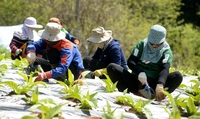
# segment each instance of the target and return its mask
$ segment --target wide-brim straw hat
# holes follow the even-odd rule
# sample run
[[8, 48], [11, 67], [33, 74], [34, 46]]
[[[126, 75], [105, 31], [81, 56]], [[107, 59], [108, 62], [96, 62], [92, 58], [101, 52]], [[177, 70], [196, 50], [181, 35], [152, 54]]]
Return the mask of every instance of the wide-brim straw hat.
[[61, 31], [61, 26], [59, 24], [55, 23], [47, 23], [44, 30], [40, 30], [38, 31], [38, 35], [42, 38], [46, 40], [54, 42], [54, 41], [58, 41], [64, 39], [65, 39], [66, 34], [65, 33]]
[[99, 43], [109, 40], [112, 36], [112, 31], [110, 30], [104, 30], [104, 28], [103, 27], [99, 27], [94, 29], [90, 32], [92, 33], [91, 37], [90, 37], [86, 40], [93, 43]]

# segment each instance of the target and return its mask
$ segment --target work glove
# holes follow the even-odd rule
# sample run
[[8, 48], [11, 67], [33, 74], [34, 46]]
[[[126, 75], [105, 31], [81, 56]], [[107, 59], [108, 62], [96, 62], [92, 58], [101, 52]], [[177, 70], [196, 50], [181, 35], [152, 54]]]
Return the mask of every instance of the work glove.
[[36, 54], [33, 52], [31, 52], [27, 54], [26, 58], [29, 63], [29, 64], [33, 64], [35, 62], [36, 58]]
[[93, 74], [94, 76], [98, 76], [98, 77], [104, 74], [104, 73], [107, 74], [107, 69], [105, 68], [101, 69], [99, 69], [94, 71]]
[[39, 74], [38, 75], [35, 80], [36, 81], [41, 81], [47, 78], [47, 75], [43, 72]]
[[20, 54], [22, 51], [21, 49], [17, 49], [15, 52], [15, 54], [16, 56]]
[[147, 83], [147, 77], [145, 73], [146, 72], [140, 72], [138, 76], [138, 79], [142, 84], [143, 85]]
[[165, 98], [164, 92], [163, 94], [164, 89], [162, 84], [157, 84], [156, 89], [156, 100], [160, 101]]

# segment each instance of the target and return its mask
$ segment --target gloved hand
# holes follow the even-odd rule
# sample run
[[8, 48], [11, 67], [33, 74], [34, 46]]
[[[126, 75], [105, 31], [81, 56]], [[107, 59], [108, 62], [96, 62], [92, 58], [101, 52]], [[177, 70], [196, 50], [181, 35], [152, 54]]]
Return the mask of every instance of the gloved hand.
[[99, 69], [94, 71], [93, 74], [94, 75], [99, 77], [100, 76], [104, 73], [107, 74], [107, 69], [105, 68], [101, 69]]
[[138, 76], [138, 79], [142, 84], [143, 85], [147, 83], [147, 77], [145, 73], [146, 72], [140, 72]]
[[21, 49], [17, 49], [15, 52], [15, 54], [16, 56], [20, 54], [22, 51]]
[[27, 54], [26, 58], [29, 63], [29, 64], [33, 64], [35, 62], [36, 58], [36, 54], [33, 52], [31, 52]]
[[39, 76], [36, 77], [35, 81], [41, 81], [47, 78], [47, 76], [44, 72], [37, 75]]
[[161, 101], [163, 98], [164, 100], [165, 95], [163, 93], [164, 89], [162, 84], [157, 84], [156, 89], [156, 100]]

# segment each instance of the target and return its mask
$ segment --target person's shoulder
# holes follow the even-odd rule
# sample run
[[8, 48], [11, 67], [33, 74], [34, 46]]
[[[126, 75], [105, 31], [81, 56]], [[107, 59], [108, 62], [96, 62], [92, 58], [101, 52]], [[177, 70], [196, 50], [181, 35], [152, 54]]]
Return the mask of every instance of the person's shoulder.
[[16, 36], [22, 36], [23, 34], [22, 30], [20, 29], [15, 31], [14, 31], [13, 35]]
[[73, 43], [70, 41], [66, 39], [63, 39], [59, 41], [60, 47], [63, 48], [71, 48], [69, 49], [73, 48]]

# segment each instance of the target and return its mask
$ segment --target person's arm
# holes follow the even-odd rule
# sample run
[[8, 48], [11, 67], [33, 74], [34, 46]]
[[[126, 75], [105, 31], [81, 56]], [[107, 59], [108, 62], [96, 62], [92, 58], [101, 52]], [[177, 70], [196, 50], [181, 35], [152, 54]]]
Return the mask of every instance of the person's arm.
[[144, 71], [138, 64], [138, 62], [141, 60], [139, 60], [143, 51], [143, 41], [141, 41], [137, 44], [136, 45], [133, 49], [132, 52], [127, 61], [127, 64], [130, 69], [138, 75], [140, 72], [144, 72]]
[[162, 65], [161, 72], [160, 71], [159, 76], [157, 84], [162, 84], [164, 86], [166, 82], [169, 72], [170, 64], [168, 63], [166, 63]]
[[130, 55], [130, 57], [128, 59], [127, 64], [130, 69], [138, 75], [140, 72], [144, 72], [144, 70], [137, 64], [139, 61], [139, 60], [136, 56], [132, 55]]
[[115, 63], [119, 65], [121, 65], [121, 53], [119, 48], [115, 48], [111, 50], [113, 51], [110, 52], [111, 56], [110, 54], [111, 62], [111, 63]]
[[[16, 40], [17, 37], [14, 36], [11, 41], [9, 45], [10, 49], [11, 49], [11, 53], [12, 53], [16, 54], [15, 53], [18, 48], [17, 45], [19, 44]], [[20, 45], [21, 45], [21, 44], [20, 43]]]
[[32, 52], [36, 52], [36, 50], [39, 51], [44, 50], [46, 47], [46, 41], [45, 43], [44, 39], [40, 39], [37, 41], [35, 41], [29, 44], [28, 45], [26, 49], [26, 51], [27, 53]]
[[164, 86], [166, 82], [169, 72], [170, 67], [172, 63], [172, 51], [170, 50], [168, 50], [164, 52], [163, 57], [162, 63], [161, 70], [159, 74], [158, 80], [157, 84], [162, 84]]

